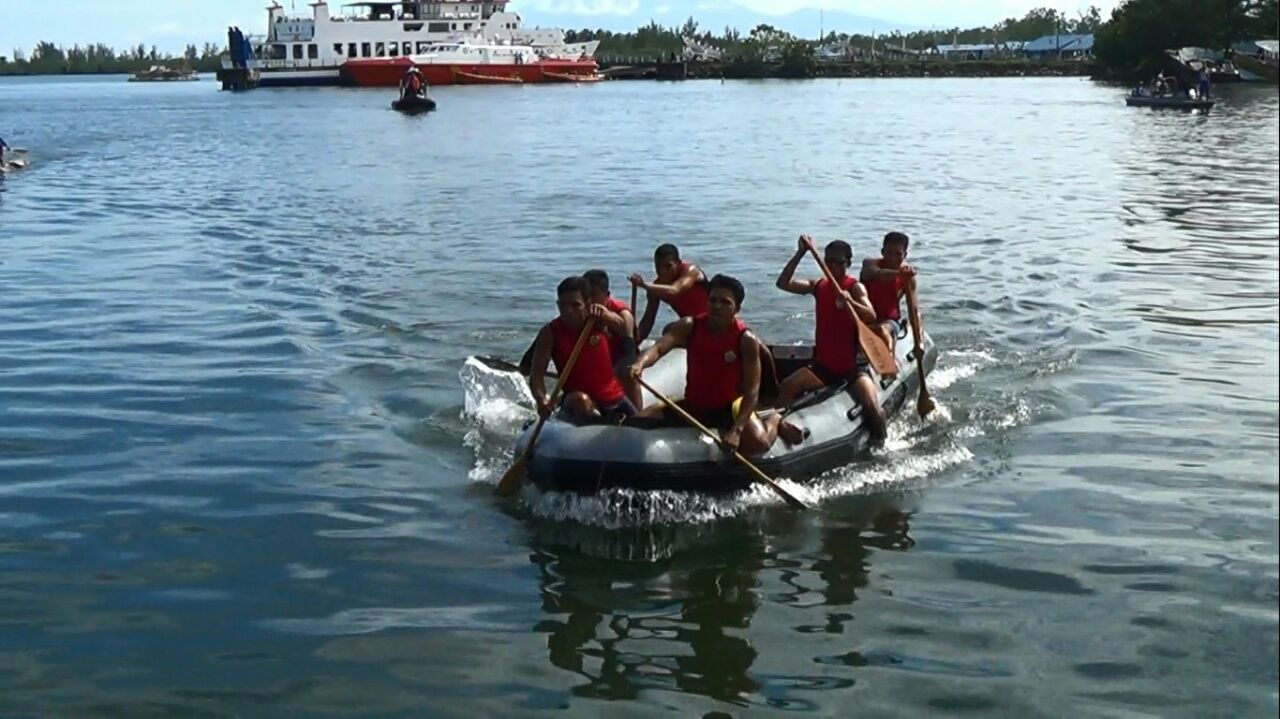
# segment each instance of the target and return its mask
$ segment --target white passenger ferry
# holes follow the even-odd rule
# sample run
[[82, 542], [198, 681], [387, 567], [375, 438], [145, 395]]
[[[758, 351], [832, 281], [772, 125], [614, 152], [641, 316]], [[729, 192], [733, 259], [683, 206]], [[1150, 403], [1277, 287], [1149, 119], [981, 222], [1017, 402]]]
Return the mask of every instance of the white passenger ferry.
[[506, 10], [508, 0], [416, 0], [395, 2], [360, 2], [342, 5], [337, 14], [331, 14], [328, 2], [311, 2], [311, 17], [289, 16], [277, 1], [268, 9], [268, 28], [265, 36], [246, 36], [234, 27], [229, 32], [230, 55], [223, 58], [223, 75], [241, 71], [253, 77], [252, 85], [265, 86], [337, 85], [342, 82], [341, 68], [348, 60], [405, 57], [424, 54], [432, 44], [470, 39], [486, 43], [531, 46], [544, 58], [588, 58], [594, 55], [598, 42], [566, 44], [563, 30], [551, 28], [523, 28], [520, 14]]

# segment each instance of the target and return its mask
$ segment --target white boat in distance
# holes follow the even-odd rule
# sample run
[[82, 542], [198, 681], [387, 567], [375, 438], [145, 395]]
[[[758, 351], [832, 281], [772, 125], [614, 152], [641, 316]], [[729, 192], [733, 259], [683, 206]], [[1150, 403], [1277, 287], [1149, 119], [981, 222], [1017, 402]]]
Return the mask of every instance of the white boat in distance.
[[277, 1], [268, 8], [268, 27], [265, 36], [245, 36], [233, 27], [229, 39], [231, 54], [222, 59], [223, 70], [242, 67], [255, 73], [259, 87], [334, 85], [342, 83], [340, 69], [348, 60], [421, 56], [433, 44], [471, 39], [485, 43], [531, 46], [543, 57], [572, 58], [593, 57], [599, 42], [566, 43], [563, 30], [552, 28], [524, 28], [519, 14], [505, 10], [509, 0], [418, 0], [394, 2], [359, 2], [342, 5], [339, 14], [331, 15], [329, 4], [322, 0], [311, 3], [311, 17], [289, 16]]

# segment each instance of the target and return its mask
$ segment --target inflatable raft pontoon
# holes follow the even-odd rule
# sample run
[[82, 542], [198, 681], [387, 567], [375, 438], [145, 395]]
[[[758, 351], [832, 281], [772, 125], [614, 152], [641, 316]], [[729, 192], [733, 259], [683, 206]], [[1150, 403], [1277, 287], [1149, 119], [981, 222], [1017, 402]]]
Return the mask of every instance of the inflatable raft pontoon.
[[[547, 422], [528, 462], [529, 479], [543, 490], [591, 494], [607, 488], [688, 491], [719, 493], [739, 491], [754, 483], [753, 477], [729, 459], [718, 445], [702, 437], [696, 430], [648, 420], [630, 420], [621, 426], [604, 424], [574, 425], [556, 415]], [[843, 383], [801, 397], [786, 413], [788, 420], [809, 431], [805, 441], [792, 447], [779, 440], [766, 455], [752, 460], [768, 475], [803, 482], [861, 457], [871, 444], [870, 434], [863, 422], [862, 409]], [[893, 417], [909, 399], [913, 402], [920, 387], [910, 332], [898, 340], [895, 350], [900, 372], [893, 382], [880, 382], [880, 402], [887, 416]], [[777, 381], [809, 363], [812, 356], [812, 346], [772, 346]], [[932, 370], [938, 357], [936, 348], [926, 332], [923, 361], [926, 373]], [[683, 352], [672, 352], [646, 373], [651, 374], [670, 362], [683, 363]], [[763, 394], [766, 398], [776, 390], [775, 380], [766, 367]], [[528, 440], [531, 427], [526, 427], [515, 449], [518, 455]], [[646, 404], [658, 401], [646, 396]]]
[[412, 95], [392, 101], [391, 106], [393, 110], [408, 114], [414, 114], [436, 110], [436, 102], [430, 98], [425, 96], [415, 96]]

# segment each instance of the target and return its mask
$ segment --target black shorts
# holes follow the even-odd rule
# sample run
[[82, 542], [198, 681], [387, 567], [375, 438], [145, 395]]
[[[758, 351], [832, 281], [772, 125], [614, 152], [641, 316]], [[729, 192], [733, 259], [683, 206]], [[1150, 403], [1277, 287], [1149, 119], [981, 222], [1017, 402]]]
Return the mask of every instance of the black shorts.
[[625, 396], [613, 404], [608, 406], [600, 405], [599, 409], [604, 419], [610, 422], [619, 422], [636, 415], [638, 411], [630, 399]]
[[[834, 372], [814, 361], [807, 367], [825, 386], [832, 386], [840, 384], [849, 380], [849, 375]], [[859, 353], [856, 364], [855, 376], [863, 376], [872, 377], [872, 367], [864, 354]]]
[[[732, 404], [719, 409], [709, 411], [692, 409], [682, 400], [676, 403], [702, 424], [710, 429], [723, 430], [731, 428], [735, 423]], [[687, 427], [688, 423], [686, 419], [668, 406], [663, 404], [663, 422], [664, 426]]]
[[[634, 416], [639, 412], [630, 399], [625, 396], [611, 405], [604, 405], [597, 402], [597, 407], [603, 418], [607, 421], [613, 422]], [[567, 395], [562, 396], [560, 404], [562, 409], [564, 401]]]

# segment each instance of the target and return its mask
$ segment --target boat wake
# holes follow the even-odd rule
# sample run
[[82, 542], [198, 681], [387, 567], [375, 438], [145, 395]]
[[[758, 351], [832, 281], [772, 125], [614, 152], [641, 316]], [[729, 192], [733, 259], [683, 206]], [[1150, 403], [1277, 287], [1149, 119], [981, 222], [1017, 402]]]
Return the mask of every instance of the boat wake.
[[[952, 469], [971, 462], [974, 456], [962, 440], [984, 434], [983, 430], [956, 423], [946, 403], [945, 390], [999, 363], [992, 354], [980, 350], [943, 353], [928, 380], [938, 406], [926, 420], [914, 413], [914, 396], [891, 422], [886, 444], [865, 460], [832, 471], [802, 484], [780, 477], [776, 479], [784, 488], [809, 504], [843, 496], [920, 487]], [[689, 492], [645, 491], [611, 488], [590, 496], [540, 490], [529, 482], [519, 496], [522, 508], [538, 518], [612, 529], [707, 523], [780, 506], [780, 500], [769, 488], [759, 485], [735, 494], [716, 496]], [[512, 462], [511, 449], [524, 426], [535, 418], [531, 395], [523, 378], [513, 372], [501, 371], [473, 357], [467, 360], [459, 374], [466, 393], [463, 420], [469, 425], [464, 442], [476, 454], [470, 480], [493, 485]], [[1029, 418], [1015, 403], [999, 416], [1015, 423]], [[663, 385], [679, 384], [678, 372], [660, 378]]]

